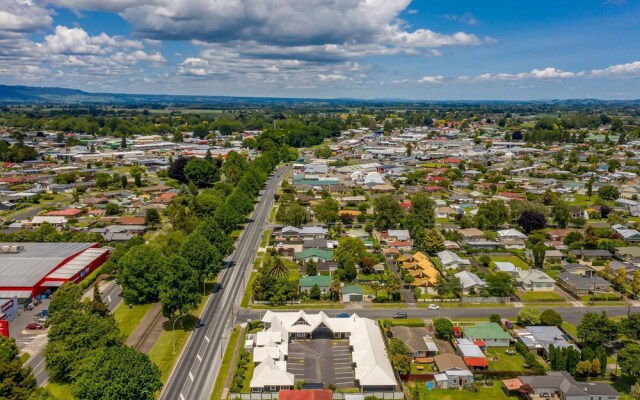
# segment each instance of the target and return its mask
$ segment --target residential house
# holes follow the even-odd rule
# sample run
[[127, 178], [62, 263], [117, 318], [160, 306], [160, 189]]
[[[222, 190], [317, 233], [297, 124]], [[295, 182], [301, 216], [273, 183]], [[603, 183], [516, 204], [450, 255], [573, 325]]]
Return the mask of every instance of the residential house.
[[565, 272], [571, 273], [578, 276], [585, 277], [591, 277], [596, 275], [596, 271], [588, 265], [576, 263], [571, 263], [562, 265], [562, 271]]
[[68, 221], [66, 217], [62, 216], [34, 216], [29, 224], [33, 227], [36, 228], [43, 224], [43, 223], [47, 223], [51, 225], [56, 228], [62, 228], [66, 225]]
[[300, 239], [304, 240], [324, 238], [328, 237], [328, 231], [326, 228], [313, 226], [307, 227], [298, 228], [296, 227], [289, 226], [281, 228], [280, 235], [285, 238], [294, 239]]
[[481, 340], [473, 341], [463, 338], [459, 338], [454, 341], [455, 352], [462, 357], [467, 367], [474, 370], [481, 369], [488, 369], [488, 361], [481, 347], [486, 347], [485, 343]]
[[318, 262], [325, 262], [333, 260], [333, 250], [326, 250], [314, 248], [307, 248], [309, 249], [304, 249], [300, 252], [296, 252], [294, 259], [295, 261], [300, 260], [304, 262], [311, 260]]
[[615, 248], [615, 255], [621, 259], [625, 260], [625, 261], [637, 263], [640, 262], [640, 247], [634, 247], [628, 246], [630, 247], [621, 247]]
[[278, 398], [280, 400], [333, 400], [333, 391], [326, 389], [312, 389], [292, 390], [286, 389], [288, 390], [280, 390]]
[[558, 250], [546, 250], [545, 253], [545, 262], [556, 263], [557, 263], [561, 262], [564, 257], [562, 253]]
[[459, 279], [463, 288], [463, 294], [469, 294], [471, 291], [478, 292], [487, 285], [487, 282], [478, 277], [476, 274], [468, 271], [462, 271], [453, 275]]
[[515, 277], [520, 268], [517, 268], [513, 263], [509, 262], [494, 262], [495, 267], [495, 271], [498, 272], [502, 272], [507, 273]]
[[552, 345], [556, 348], [563, 348], [572, 347], [579, 350], [575, 345], [568, 342], [568, 337], [560, 328], [553, 326], [528, 326], [524, 329], [517, 329], [515, 332], [519, 340], [533, 353], [548, 359], [550, 345]]
[[585, 261], [597, 259], [604, 260], [613, 258], [613, 254], [608, 250], [600, 250], [580, 249], [576, 249], [569, 252], [577, 259], [587, 260]]
[[528, 397], [544, 398], [550, 395], [554, 395], [563, 400], [616, 400], [620, 399], [620, 394], [609, 383], [588, 381], [586, 382], [577, 382], [567, 371], [549, 371], [547, 375], [525, 376], [520, 376], [517, 378], [518, 382], [509, 383], [508, 390], [517, 391], [525, 385], [534, 392]]
[[445, 250], [437, 253], [438, 260], [443, 269], [448, 270], [453, 270], [468, 267], [471, 263], [469, 259], [465, 259], [453, 252], [448, 250]]
[[484, 233], [480, 230], [476, 228], [465, 228], [467, 229], [463, 229], [459, 230], [459, 232], [463, 237], [465, 242], [475, 242], [480, 241], [484, 239]]
[[417, 252], [410, 257], [399, 257], [397, 261], [402, 263], [399, 267], [405, 270], [414, 277], [414, 281], [410, 284], [412, 288], [419, 288], [424, 293], [435, 294], [439, 273], [433, 264], [425, 254], [421, 252]]
[[451, 353], [442, 353], [444, 354], [439, 354], [434, 357], [434, 362], [439, 373], [434, 375], [437, 388], [446, 389], [468, 387], [473, 384], [473, 374], [466, 365], [462, 357]]
[[435, 207], [435, 217], [441, 219], [448, 218], [449, 216], [457, 214], [457, 213], [453, 208], [446, 206], [442, 207]]
[[416, 359], [434, 357], [438, 352], [438, 348], [433, 338], [425, 327], [416, 327], [394, 326], [390, 328], [393, 337], [403, 342], [407, 347], [412, 358]]
[[553, 291], [555, 287], [555, 280], [541, 270], [533, 269], [527, 270], [518, 270], [516, 276], [516, 282], [518, 282], [525, 291]]
[[629, 242], [636, 242], [640, 241], [640, 232], [635, 229], [630, 229], [620, 224], [616, 224], [611, 227], [616, 234], [622, 239]]
[[497, 232], [498, 236], [498, 239], [503, 240], [526, 240], [528, 236], [521, 232], [516, 229], [507, 229], [505, 230], [501, 230]]
[[578, 296], [590, 294], [592, 292], [606, 292], [610, 291], [612, 284], [606, 280], [597, 276], [582, 276], [574, 274], [570, 272], [563, 272], [558, 274], [557, 279], [558, 284]]
[[308, 292], [316, 285], [318, 286], [322, 294], [325, 294], [329, 292], [331, 281], [331, 277], [326, 275], [317, 275], [315, 276], [309, 276], [301, 277], [299, 281], [299, 288], [300, 292]]
[[466, 327], [463, 332], [464, 337], [472, 341], [479, 340], [483, 341], [487, 347], [507, 347], [511, 344], [512, 338], [500, 325], [494, 322], [478, 322], [474, 326]]

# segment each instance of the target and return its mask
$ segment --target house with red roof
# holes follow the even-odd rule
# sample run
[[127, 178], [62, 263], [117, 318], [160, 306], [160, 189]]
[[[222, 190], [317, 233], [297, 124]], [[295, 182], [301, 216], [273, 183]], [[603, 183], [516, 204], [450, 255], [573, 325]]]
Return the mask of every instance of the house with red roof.
[[290, 390], [289, 390], [280, 390], [279, 395], [279, 400], [333, 400], [333, 393], [331, 390], [317, 389]]
[[76, 218], [83, 214], [83, 210], [75, 208], [67, 208], [69, 209], [51, 211], [45, 214], [47, 216], [62, 216], [70, 218]]

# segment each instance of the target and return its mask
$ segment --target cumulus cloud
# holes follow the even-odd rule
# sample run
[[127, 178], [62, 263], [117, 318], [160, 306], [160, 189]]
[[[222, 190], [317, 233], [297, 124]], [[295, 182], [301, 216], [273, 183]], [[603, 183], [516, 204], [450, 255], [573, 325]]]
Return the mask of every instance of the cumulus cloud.
[[0, 31], [27, 32], [37, 31], [47, 27], [52, 23], [52, 18], [48, 9], [40, 2], [36, 0], [3, 0], [0, 10]]
[[470, 13], [466, 13], [462, 15], [445, 15], [443, 16], [446, 20], [460, 22], [468, 25], [473, 26], [477, 25], [478, 23], [477, 19]]
[[129, 40], [118, 36], [110, 36], [104, 33], [97, 36], [90, 36], [83, 28], [70, 28], [63, 26], [56, 26], [54, 34], [45, 36], [44, 44], [53, 52], [60, 54], [105, 54], [119, 48], [135, 48], [140, 49], [144, 47], [141, 42]]
[[636, 76], [640, 75], [640, 61], [631, 62], [631, 63], [612, 65], [605, 69], [600, 69], [592, 70], [591, 73], [594, 76]]
[[487, 73], [474, 76], [463, 75], [456, 79], [460, 81], [512, 81], [532, 79], [558, 79], [581, 78], [614, 77], [627, 77], [640, 76], [640, 61], [630, 62], [631, 63], [612, 65], [605, 69], [596, 69], [585, 71], [574, 72], [557, 69], [553, 67], [547, 67], [543, 69], [533, 69], [532, 71], [512, 74], [508, 73]]
[[439, 75], [437, 76], [425, 76], [419, 79], [418, 81], [419, 83], [436, 84], [442, 83], [443, 79], [443, 76]]

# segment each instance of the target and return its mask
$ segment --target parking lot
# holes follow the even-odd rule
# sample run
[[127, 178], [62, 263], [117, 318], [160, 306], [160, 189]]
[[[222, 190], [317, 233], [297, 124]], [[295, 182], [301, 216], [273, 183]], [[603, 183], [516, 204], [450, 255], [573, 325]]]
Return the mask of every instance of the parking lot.
[[[37, 322], [36, 315], [41, 313], [45, 309], [49, 309], [49, 300], [44, 300], [32, 310], [22, 310], [17, 318], [9, 324], [10, 336], [14, 338], [20, 350], [30, 353], [37, 353], [43, 346], [40, 340], [35, 340], [38, 336], [42, 336], [46, 337], [46, 330], [27, 330], [26, 328], [28, 324]], [[47, 344], [45, 340], [43, 344]]]
[[305, 342], [294, 342], [289, 345], [289, 353], [287, 365], [288, 372], [294, 374], [296, 382], [303, 381], [306, 383], [322, 383], [326, 389], [329, 384], [334, 383], [337, 388], [350, 388], [355, 387], [354, 372], [351, 361], [351, 357], [348, 345], [348, 340], [335, 340], [327, 338], [320, 338]]

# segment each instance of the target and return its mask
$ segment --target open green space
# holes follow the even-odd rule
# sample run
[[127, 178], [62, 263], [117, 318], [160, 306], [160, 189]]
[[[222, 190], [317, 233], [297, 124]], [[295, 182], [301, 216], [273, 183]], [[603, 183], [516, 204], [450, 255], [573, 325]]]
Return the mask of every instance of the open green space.
[[563, 302], [564, 298], [559, 294], [553, 291], [547, 292], [539, 292], [529, 291], [524, 293], [521, 297], [523, 301], [528, 302]]
[[140, 321], [148, 311], [152, 304], [133, 305], [131, 308], [124, 304], [118, 307], [114, 313], [114, 317], [117, 324], [124, 337], [126, 338], [133, 332], [140, 322]]
[[503, 390], [502, 390], [500, 381], [495, 381], [493, 386], [479, 388], [475, 393], [468, 390], [450, 389], [436, 389], [428, 391], [425, 383], [416, 383], [419, 390], [421, 400], [502, 400], [506, 400], [508, 399], [515, 400], [519, 398], [516, 396], [507, 396]]
[[520, 371], [524, 370], [525, 360], [518, 352], [512, 355], [506, 353], [507, 350], [516, 351], [512, 348], [498, 347], [489, 347], [485, 353], [489, 362], [489, 370], [498, 371]]
[[222, 392], [224, 388], [226, 379], [229, 372], [238, 341], [241, 329], [239, 326], [234, 328], [223, 357], [223, 360], [220, 368], [218, 374], [211, 397], [211, 400], [218, 400], [221, 398]]
[[575, 338], [577, 338], [577, 329], [576, 325], [572, 324], [568, 322], [563, 322], [562, 324], [562, 328], [570, 335]]
[[76, 398], [72, 395], [71, 384], [65, 384], [52, 382], [48, 382], [46, 386], [47, 390], [58, 399], [63, 400], [73, 400]]

